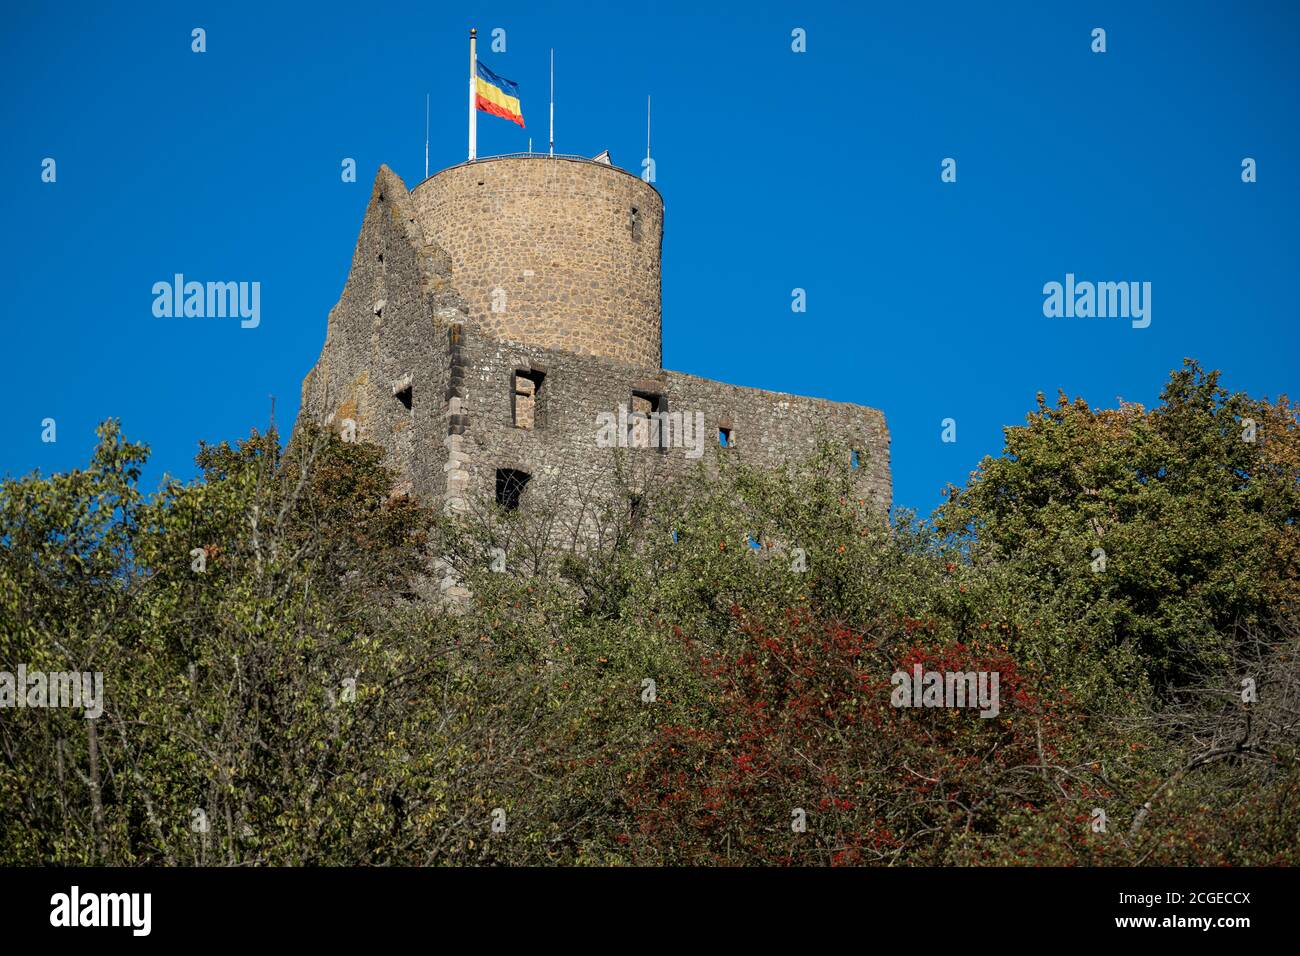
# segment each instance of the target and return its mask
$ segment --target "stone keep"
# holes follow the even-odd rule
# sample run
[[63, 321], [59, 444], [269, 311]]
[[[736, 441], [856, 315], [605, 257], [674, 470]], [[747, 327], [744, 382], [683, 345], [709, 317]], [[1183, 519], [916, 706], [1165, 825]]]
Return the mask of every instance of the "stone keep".
[[[575, 517], [593, 515], [592, 505], [611, 500], [629, 480], [663, 480], [698, 468], [715, 469], [721, 455], [765, 466], [808, 456], [823, 433], [855, 449], [859, 487], [883, 514], [890, 507], [889, 437], [882, 412], [865, 407], [729, 385], [661, 368], [661, 248], [665, 208], [656, 188], [607, 162], [535, 155], [486, 158], [443, 170], [410, 190], [384, 165], [377, 173], [342, 296], [330, 313], [323, 350], [303, 383], [300, 419], [355, 430], [356, 440], [378, 444], [400, 477], [399, 489], [456, 511], [482, 500], [526, 509], [531, 498], [565, 503]], [[599, 415], [616, 416], [621, 409], [704, 419], [704, 455], [692, 460], [681, 447], [600, 447]], [[651, 431], [633, 416], [628, 428], [642, 438]]]

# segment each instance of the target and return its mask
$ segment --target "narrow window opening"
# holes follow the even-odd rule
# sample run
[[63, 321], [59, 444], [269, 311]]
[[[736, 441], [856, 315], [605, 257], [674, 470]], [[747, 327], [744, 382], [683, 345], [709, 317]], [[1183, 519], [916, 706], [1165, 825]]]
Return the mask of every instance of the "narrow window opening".
[[728, 448], [734, 447], [734, 432], [732, 428], [720, 426], [718, 430], [719, 447]]
[[392, 395], [399, 400], [405, 410], [411, 410], [413, 397], [412, 392], [412, 375], [408, 374], [392, 382]]
[[516, 370], [513, 376], [512, 399], [512, 416], [515, 427], [529, 430], [540, 428], [544, 424], [542, 412], [542, 386], [544, 379], [544, 373], [534, 370]]
[[520, 500], [524, 490], [531, 477], [528, 473], [513, 469], [496, 469], [496, 503], [507, 511], [513, 511], [519, 508]]
[[856, 449], [852, 449], [850, 456], [850, 465], [852, 470], [855, 470], [859, 468], [859, 454]]
[[657, 447], [662, 451], [668, 447], [668, 406], [667, 397], [661, 394], [634, 390], [631, 395], [628, 428], [628, 446], [635, 448]]
[[641, 240], [641, 223], [639, 215], [639, 210], [634, 205], [631, 209], [630, 218], [631, 236], [634, 242]]

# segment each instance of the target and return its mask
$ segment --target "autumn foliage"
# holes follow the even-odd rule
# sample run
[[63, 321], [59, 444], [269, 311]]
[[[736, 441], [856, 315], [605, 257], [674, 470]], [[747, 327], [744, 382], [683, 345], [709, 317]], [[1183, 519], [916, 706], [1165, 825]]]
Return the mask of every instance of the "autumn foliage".
[[[376, 448], [305, 430], [285, 449], [273, 433], [200, 450], [201, 479], [145, 494], [137, 487], [148, 449], [125, 442], [111, 422], [86, 470], [5, 481], [0, 491], [0, 664], [104, 672], [107, 701], [98, 722], [60, 710], [0, 711], [0, 862], [130, 865], [1290, 865], [1300, 862], [1300, 593], [1300, 441], [1291, 404], [1228, 393], [1192, 363], [1172, 375], [1157, 408], [1094, 409], [1079, 401], [1043, 402], [930, 521], [873, 512], [846, 449], [828, 443], [807, 460], [778, 471], [749, 469], [729, 455], [691, 478], [665, 483], [612, 450], [624, 497], [582, 502], [586, 534], [564, 524], [573, 503], [533, 496], [507, 514], [487, 500], [454, 517], [397, 492]], [[977, 706], [899, 706], [894, 675], [920, 673], [998, 675], [996, 717]], [[453, 576], [473, 597], [449, 604], [440, 586]], [[1243, 419], [1254, 421], [1264, 441], [1244, 441]]]

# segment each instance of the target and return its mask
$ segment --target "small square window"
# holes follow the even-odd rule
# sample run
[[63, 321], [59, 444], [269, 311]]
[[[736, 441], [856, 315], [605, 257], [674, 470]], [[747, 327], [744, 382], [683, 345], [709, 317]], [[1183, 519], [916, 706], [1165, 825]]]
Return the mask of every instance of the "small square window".
[[513, 511], [518, 509], [523, 492], [531, 477], [528, 473], [513, 469], [496, 469], [496, 503], [507, 511]]
[[734, 447], [734, 433], [732, 428], [724, 427], [720, 426], [718, 430], [718, 438], [720, 447], [727, 448]]

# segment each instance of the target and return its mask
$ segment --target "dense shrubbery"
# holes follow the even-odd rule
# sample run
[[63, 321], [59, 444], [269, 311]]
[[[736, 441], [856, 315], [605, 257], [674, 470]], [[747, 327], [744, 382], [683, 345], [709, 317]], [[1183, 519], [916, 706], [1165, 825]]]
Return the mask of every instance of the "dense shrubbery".
[[[630, 488], [626, 502], [598, 515], [599, 545], [575, 551], [556, 501], [451, 520], [391, 491], [377, 449], [304, 432], [283, 452], [274, 434], [201, 450], [202, 479], [143, 498], [135, 487], [146, 453], [109, 425], [87, 470], [4, 482], [0, 504], [0, 670], [103, 671], [108, 700], [98, 721], [61, 709], [0, 710], [0, 860], [6, 863], [421, 864], [1291, 864], [1300, 852], [1300, 633], [1296, 628], [1300, 447], [1293, 407], [1227, 394], [1192, 364], [1172, 376], [1160, 408], [1098, 411], [1079, 403], [1044, 404], [928, 523], [903, 516], [887, 529], [855, 493], [845, 451], [833, 447], [781, 474], [724, 465], [720, 478]], [[894, 708], [890, 676], [917, 663], [928, 669], [999, 673], [1000, 711]], [[430, 559], [456, 569], [475, 597], [450, 610], [440, 601]], [[1242, 441], [1242, 418], [1255, 419], [1261, 441]], [[506, 573], [492, 572], [492, 548], [506, 552]]]

